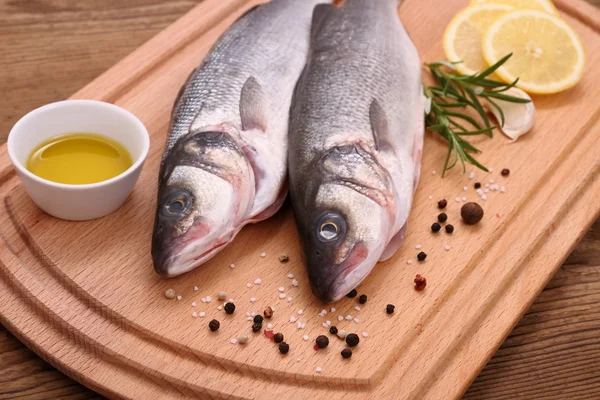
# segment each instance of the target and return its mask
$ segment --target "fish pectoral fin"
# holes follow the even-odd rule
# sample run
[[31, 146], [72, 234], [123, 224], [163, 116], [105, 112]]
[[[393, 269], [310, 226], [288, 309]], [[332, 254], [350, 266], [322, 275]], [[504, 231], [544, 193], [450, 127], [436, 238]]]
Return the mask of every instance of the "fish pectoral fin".
[[242, 127], [243, 131], [258, 129], [264, 132], [267, 130], [266, 115], [264, 92], [262, 87], [252, 75], [247, 79], [242, 88], [240, 102], [240, 112]]
[[327, 19], [330, 13], [336, 9], [337, 7], [332, 4], [317, 4], [313, 10], [311, 26], [311, 38], [316, 38], [320, 31], [322, 22]]
[[404, 225], [389, 242], [383, 252], [379, 260], [379, 262], [385, 261], [393, 256], [397, 251], [400, 247], [403, 242], [406, 235], [407, 225], [408, 224], [404, 224]]
[[388, 121], [384, 111], [379, 104], [377, 100], [373, 99], [370, 105], [369, 112], [370, 121], [376, 147], [378, 151], [395, 153], [391, 133], [389, 129]]

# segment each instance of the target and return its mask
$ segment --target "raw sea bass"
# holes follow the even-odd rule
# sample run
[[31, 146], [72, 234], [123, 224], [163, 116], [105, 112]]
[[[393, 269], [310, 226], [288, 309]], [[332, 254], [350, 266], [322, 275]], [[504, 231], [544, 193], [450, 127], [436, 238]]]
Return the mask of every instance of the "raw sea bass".
[[398, 0], [346, 0], [343, 6], [319, 5], [314, 9], [309, 60], [297, 85], [291, 112], [289, 148], [290, 192], [303, 249], [305, 262], [313, 291], [318, 298], [327, 302], [337, 301], [358, 285], [369, 273], [378, 261], [392, 257], [403, 240], [414, 191], [419, 178], [424, 128], [424, 97], [422, 93], [419, 55], [397, 15]]
[[279, 209], [287, 193], [287, 140], [289, 112], [294, 86], [305, 64], [309, 46], [311, 17], [314, 6], [324, 0], [275, 0], [251, 9], [224, 34], [211, 50], [200, 67], [193, 71], [180, 91], [172, 113], [170, 129], [160, 171], [158, 201], [151, 249], [155, 271], [160, 275], [173, 276], [186, 272], [205, 262], [228, 244], [245, 224], [269, 218]]

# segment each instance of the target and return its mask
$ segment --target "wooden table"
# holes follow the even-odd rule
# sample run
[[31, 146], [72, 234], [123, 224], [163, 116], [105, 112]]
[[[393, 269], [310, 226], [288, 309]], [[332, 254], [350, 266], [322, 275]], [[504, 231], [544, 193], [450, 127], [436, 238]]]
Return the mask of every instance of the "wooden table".
[[[46, 103], [66, 98], [202, 0], [37, 0], [0, 0], [0, 135], [2, 144], [12, 124], [27, 111]], [[466, 394], [464, 399], [513, 399], [517, 398], [558, 399], [600, 399], [600, 219], [594, 225], [476, 380]], [[53, 399], [57, 398], [82, 399], [101, 397], [62, 374], [26, 348], [0, 325], [0, 399], [17, 398]], [[600, 0], [588, 0], [599, 5]]]

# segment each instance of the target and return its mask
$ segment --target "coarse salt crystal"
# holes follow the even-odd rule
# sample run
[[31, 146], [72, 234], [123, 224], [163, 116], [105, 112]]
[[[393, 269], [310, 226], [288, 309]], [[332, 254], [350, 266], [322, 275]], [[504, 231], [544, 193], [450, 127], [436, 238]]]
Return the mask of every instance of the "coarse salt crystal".
[[463, 199], [461, 200], [466, 202], [467, 201], [467, 197], [462, 196], [464, 197], [461, 198]]
[[429, 200], [432, 200], [433, 198], [430, 194], [428, 197]]
[[262, 281], [260, 278], [256, 278], [258, 279], [255, 279], [254, 283], [255, 285], [259, 285], [263, 282]]
[[233, 303], [234, 301], [235, 300], [231, 298], [227, 301]]
[[357, 311], [360, 311], [362, 309], [358, 306], [356, 306], [353, 308]]
[[231, 341], [232, 344], [237, 344], [237, 338], [232, 338]]
[[266, 258], [266, 252], [262, 252], [260, 255], [260, 257], [264, 258], [265, 256]]
[[256, 302], [256, 298], [252, 297], [251, 299], [250, 297], [250, 302], [252, 302], [252, 303]]
[[298, 321], [297, 323], [297, 327], [298, 329], [302, 329], [302, 325], [301, 321]]
[[331, 321], [330, 320], [326, 320], [325, 323], [328, 327], [329, 326], [331, 325]]
[[182, 296], [180, 295], [179, 295], [176, 297], [178, 301], [182, 300]]
[[297, 311], [298, 315], [302, 315], [303, 314], [303, 310], [301, 309], [300, 309]]
[[270, 330], [274, 327], [273, 326], [270, 322], [267, 326], [267, 329]]
[[285, 299], [287, 297], [285, 293], [281, 293], [280, 295], [279, 293], [279, 298], [281, 299]]
[[283, 293], [285, 290], [285, 288], [284, 287], [280, 287], [279, 286], [278, 291]]
[[250, 312], [248, 310], [246, 313], [246, 316], [250, 316]]
[[235, 263], [234, 265], [233, 263], [228, 266], [232, 269], [236, 268], [235, 267]]
[[253, 319], [253, 317], [249, 316], [246, 318], [248, 321], [252, 321]]
[[340, 315], [339, 317], [338, 315], [338, 320], [341, 321], [345, 318], [344, 317]]
[[362, 336], [366, 338], [367, 336], [368, 338], [368, 333], [365, 331], [363, 331], [362, 334]]
[[295, 322], [297, 320], [295, 316], [291, 316], [289, 320], [289, 322]]
[[207, 314], [204, 312], [200, 312], [199, 315], [199, 317], [203, 317]]
[[455, 200], [455, 202], [459, 203], [461, 200], [461, 198], [460, 197], [456, 197]]
[[198, 314], [196, 312], [192, 312], [192, 317], [196, 318]]
[[409, 265], [413, 263], [413, 260], [407, 260], [407, 264], [409, 264]]
[[298, 287], [299, 286], [299, 282], [295, 279], [292, 280], [292, 284], [294, 287]]
[[345, 319], [348, 320], [352, 320], [353, 319], [352, 315], [346, 315]]
[[419, 244], [418, 244], [414, 247], [417, 249], [422, 249], [422, 246]]
[[445, 245], [444, 248], [446, 251], [450, 250], [451, 247], [449, 245]]
[[500, 187], [500, 192], [503, 193], [505, 193], [505, 187], [503, 186]]
[[322, 326], [327, 329], [328, 327], [329, 326], [325, 323], [322, 323]]
[[318, 373], [321, 373], [322, 372], [322, 368], [320, 367], [318, 367], [314, 370]]
[[321, 313], [323, 316], [327, 314], [327, 310], [323, 309], [322, 311], [321, 309]]
[[355, 323], [359, 323], [361, 321], [357, 318], [355, 318], [353, 319]]
[[489, 193], [490, 189], [486, 188], [485, 190], [484, 188], [484, 193]]
[[251, 288], [252, 287], [252, 283], [247, 283], [246, 286], [247, 288]]
[[488, 183], [489, 182], [491, 184], [495, 183], [495, 180], [493, 179], [489, 179]]
[[223, 308], [223, 306], [218, 306], [217, 308], [220, 312]]
[[303, 338], [304, 341], [308, 341], [309, 340], [309, 336], [308, 335], [304, 335]]
[[489, 188], [490, 184], [489, 186], [489, 183], [487, 183], [483, 186], [485, 186], [485, 188]]
[[287, 297], [287, 301], [290, 302], [294, 299], [291, 297]]
[[472, 170], [469, 174], [468, 178], [470, 179], [474, 179], [475, 177], [475, 172], [473, 171]]
[[331, 311], [332, 313], [336, 311], [336, 309], [337, 308], [333, 307], [330, 309], [330, 313]]
[[257, 314], [255, 312], [251, 312], [250, 315], [251, 316], [253, 317]]
[[201, 302], [204, 303], [206, 303], [206, 298], [202, 297], [204, 298], [201, 298]]
[[197, 303], [195, 302], [193, 302], [191, 303], [192, 307], [196, 307], [197, 305]]
[[194, 286], [194, 289], [192, 290], [197, 291], [199, 290], [197, 286]]
[[301, 329], [305, 329], [306, 325], [306, 323], [302, 323], [301, 325]]
[[463, 189], [463, 191], [468, 191], [468, 186], [464, 186]]
[[483, 201], [487, 200], [487, 196], [485, 194], [481, 196], [482, 200], [485, 200]]
[[301, 360], [301, 358], [299, 357], [295, 360], [298, 362], [302, 361]]
[[286, 276], [290, 279], [293, 279], [294, 277], [295, 276], [291, 273], [290, 273]]
[[207, 296], [206, 298], [206, 302], [211, 302], [212, 298], [211, 296]]

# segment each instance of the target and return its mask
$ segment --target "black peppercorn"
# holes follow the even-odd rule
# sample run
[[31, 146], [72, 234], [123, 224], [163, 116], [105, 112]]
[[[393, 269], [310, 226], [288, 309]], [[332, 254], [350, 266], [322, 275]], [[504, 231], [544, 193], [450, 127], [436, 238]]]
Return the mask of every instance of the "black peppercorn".
[[224, 307], [224, 311], [225, 310], [227, 314], [233, 314], [235, 310], [235, 305], [232, 303], [231, 302], [227, 302]]
[[256, 323], [262, 324], [263, 320], [263, 317], [261, 315], [258, 315], [254, 316], [253, 322]]
[[447, 214], [443, 213], [439, 214], [437, 218], [440, 223], [442, 223], [446, 222], [448, 217], [447, 218]]
[[355, 298], [357, 295], [357, 291], [358, 290], [354, 289], [352, 291], [347, 294], [347, 297], [351, 298]]
[[281, 342], [279, 345], [279, 349], [280, 353], [285, 354], [287, 354], [289, 351], [289, 345], [285, 342]]
[[436, 233], [440, 231], [441, 227], [441, 225], [440, 224], [436, 222], [437, 223], [432, 224], [431, 228], [432, 232]]
[[283, 342], [284, 338], [283, 334], [281, 333], [276, 333], [273, 337], [275, 343], [279, 343]]
[[338, 332], [338, 330], [336, 326], [331, 326], [329, 330], [330, 333], [336, 335]]
[[260, 323], [254, 323], [252, 326], [252, 331], [256, 333], [257, 332], [259, 332], [262, 328], [262, 324]]
[[417, 257], [418, 261], [424, 261], [426, 259], [427, 255], [425, 252], [422, 252], [418, 253]]
[[324, 335], [321, 335], [316, 338], [316, 346], [317, 344], [318, 348], [323, 349], [327, 347], [329, 343], [329, 341], [328, 337]]
[[443, 199], [438, 202], [438, 208], [440, 209], [444, 209], [447, 205], [447, 200]]
[[345, 359], [351, 358], [352, 354], [352, 350], [350, 348], [346, 348], [341, 351], [342, 358], [343, 357]]
[[219, 321], [215, 319], [214, 319], [209, 322], [209, 329], [213, 332], [217, 331], [219, 329], [220, 325]]
[[365, 294], [361, 294], [363, 295], [359, 296], [359, 303], [361, 304], [365, 304], [367, 301], [367, 296]]
[[386, 307], [386, 313], [389, 314], [393, 314], [395, 310], [395, 306], [391, 304], [388, 304]]
[[449, 224], [445, 226], [445, 228], [446, 232], [450, 234], [453, 233], [454, 229], [453, 225]]
[[354, 347], [359, 344], [360, 339], [359, 338], [357, 334], [351, 333], [346, 336], [346, 342], [349, 346]]
[[481, 188], [481, 183], [479, 182], [475, 182], [474, 184], [474, 188], [477, 189]]
[[502, 170], [501, 173], [502, 176], [506, 177], [510, 175], [510, 170], [505, 168], [505, 169]]

